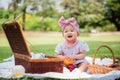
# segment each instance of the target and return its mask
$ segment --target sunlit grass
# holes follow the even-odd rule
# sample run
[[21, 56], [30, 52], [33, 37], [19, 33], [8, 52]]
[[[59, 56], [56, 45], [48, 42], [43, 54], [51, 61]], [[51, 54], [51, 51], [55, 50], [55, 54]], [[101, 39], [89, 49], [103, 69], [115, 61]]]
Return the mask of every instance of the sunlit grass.
[[[38, 53], [44, 53], [48, 55], [56, 55], [56, 53], [54, 51], [55, 48], [58, 43], [64, 41], [64, 38], [63, 38], [61, 33], [46, 33], [32, 32], [30, 32], [25, 33], [25, 35], [26, 41], [31, 51], [31, 52]], [[119, 35], [115, 35], [99, 36], [94, 36], [90, 35], [87, 33], [81, 33], [81, 36], [78, 37], [79, 40], [84, 40], [88, 43], [90, 50], [91, 51], [87, 52], [87, 56], [93, 56], [94, 53], [97, 47], [99, 47], [101, 45], [106, 45], [110, 47], [113, 51], [115, 55], [115, 57], [119, 57], [120, 59], [119, 53], [120, 55], [120, 39]], [[2, 37], [0, 34], [0, 62], [2, 62], [2, 60], [9, 57], [13, 55], [12, 52], [12, 51], [8, 42], [5, 36], [5, 34], [4, 36], [2, 32]], [[110, 51], [106, 48], [102, 48], [98, 51], [97, 56], [97, 57], [106, 56], [110, 56], [111, 58], [111, 54]], [[35, 78], [27, 77], [23, 77], [25, 78], [21, 78], [21, 80], [36, 80]], [[50, 78], [46, 78], [43, 80], [60, 80], [62, 79]], [[17, 79], [4, 79], [0, 78], [0, 79], [5, 80], [19, 80]], [[79, 79], [82, 80], [87, 80], [85, 79]], [[79, 80], [78, 78], [77, 80]]]
[[[56, 53], [54, 51], [55, 48], [58, 43], [64, 41], [64, 38], [63, 38], [61, 33], [52, 33], [48, 32], [50, 33], [45, 32], [47, 33], [32, 32], [29, 32], [25, 33], [25, 35], [26, 41], [28, 45], [30, 48], [31, 52], [40, 53], [40, 52], [44, 53], [48, 55], [56, 55]], [[116, 57], [119, 57], [120, 51], [120, 39], [119, 35], [110, 35], [104, 36], [106, 35], [102, 36], [92, 36], [87, 33], [83, 34], [85, 33], [81, 33], [81, 36], [78, 37], [79, 40], [85, 40], [88, 44], [90, 48], [90, 51], [88, 52], [87, 53], [88, 56], [93, 56], [93, 54], [98, 46], [103, 45], [107, 45], [112, 49], [115, 54]], [[5, 36], [0, 36], [0, 61], [2, 61], [2, 59], [9, 57], [12, 55], [12, 51], [8, 42]], [[101, 56], [99, 55], [103, 55], [107, 54], [105, 55], [109, 54], [108, 55], [110, 54], [111, 55], [107, 50], [103, 48], [104, 49], [100, 49], [103, 51], [99, 54], [97, 54], [99, 58]], [[100, 54], [103, 53], [104, 53], [104, 54]]]

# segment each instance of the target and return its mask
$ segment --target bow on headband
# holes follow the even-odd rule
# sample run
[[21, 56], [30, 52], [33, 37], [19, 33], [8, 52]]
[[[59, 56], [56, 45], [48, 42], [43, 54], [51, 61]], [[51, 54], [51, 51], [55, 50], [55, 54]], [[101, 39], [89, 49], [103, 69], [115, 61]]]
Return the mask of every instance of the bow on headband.
[[59, 20], [58, 22], [59, 24], [62, 28], [63, 30], [66, 26], [71, 25], [73, 27], [75, 27], [79, 32], [79, 26], [76, 20], [74, 19], [76, 18], [69, 18], [68, 20], [64, 20], [66, 19], [62, 16]]

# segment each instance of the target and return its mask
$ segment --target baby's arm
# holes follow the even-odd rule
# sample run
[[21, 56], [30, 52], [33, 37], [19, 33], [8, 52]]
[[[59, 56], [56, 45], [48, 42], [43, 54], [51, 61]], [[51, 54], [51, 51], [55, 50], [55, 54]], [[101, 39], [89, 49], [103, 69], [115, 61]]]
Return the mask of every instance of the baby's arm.
[[69, 56], [57, 55], [57, 57], [64, 59], [68, 57]]
[[68, 56], [69, 57], [74, 60], [75, 59], [84, 59], [86, 55], [86, 51], [84, 50], [80, 52], [80, 54]]

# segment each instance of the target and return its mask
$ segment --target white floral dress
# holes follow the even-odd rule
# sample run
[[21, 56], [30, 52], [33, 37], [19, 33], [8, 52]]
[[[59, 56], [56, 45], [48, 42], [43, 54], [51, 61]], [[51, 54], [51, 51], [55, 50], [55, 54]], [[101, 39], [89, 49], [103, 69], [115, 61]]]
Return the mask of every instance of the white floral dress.
[[[86, 42], [85, 41], [77, 40], [76, 41], [73, 45], [74, 46], [69, 47], [66, 42], [62, 42], [57, 45], [55, 49], [55, 52], [59, 55], [67, 56], [68, 55], [76, 55], [81, 53], [82, 50], [83, 52], [83, 50], [87, 52], [89, 51], [89, 48]], [[80, 60], [82, 59], [78, 59], [74, 61], [74, 65], [78, 64], [79, 63], [87, 61], [84, 59]]]

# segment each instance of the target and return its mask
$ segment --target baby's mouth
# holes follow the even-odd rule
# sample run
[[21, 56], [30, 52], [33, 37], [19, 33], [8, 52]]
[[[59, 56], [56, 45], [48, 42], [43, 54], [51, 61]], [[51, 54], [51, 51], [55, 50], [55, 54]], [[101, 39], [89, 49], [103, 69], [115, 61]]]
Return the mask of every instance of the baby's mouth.
[[70, 35], [66, 37], [71, 38], [72, 38], [72, 35]]

